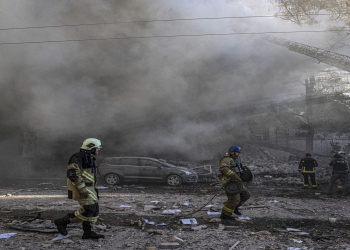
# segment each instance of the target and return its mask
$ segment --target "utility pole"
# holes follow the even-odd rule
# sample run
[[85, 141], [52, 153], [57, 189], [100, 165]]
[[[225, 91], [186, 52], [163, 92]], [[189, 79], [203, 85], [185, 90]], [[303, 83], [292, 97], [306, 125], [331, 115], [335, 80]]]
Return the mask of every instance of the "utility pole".
[[316, 86], [314, 74], [308, 78], [310, 79], [305, 79], [305, 84], [306, 94], [305, 98], [306, 108], [306, 118], [308, 123], [307, 127], [306, 144], [306, 152], [313, 154], [313, 150], [314, 132], [315, 134], [314, 127], [314, 122], [312, 110], [313, 102], [314, 97], [315, 99], [315, 84]]

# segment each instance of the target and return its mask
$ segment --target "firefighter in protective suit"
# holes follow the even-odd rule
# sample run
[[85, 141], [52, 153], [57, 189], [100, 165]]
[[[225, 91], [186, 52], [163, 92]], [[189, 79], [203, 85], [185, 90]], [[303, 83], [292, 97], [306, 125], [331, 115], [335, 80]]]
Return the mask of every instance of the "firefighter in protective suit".
[[54, 222], [60, 234], [64, 236], [68, 234], [67, 229], [67, 224], [82, 221], [83, 231], [84, 231], [82, 239], [97, 239], [104, 238], [104, 235], [98, 234], [94, 231], [94, 227], [97, 220], [99, 212], [98, 195], [96, 180], [96, 171], [97, 165], [95, 157], [101, 148], [101, 144], [100, 140], [93, 138], [89, 138], [84, 141], [78, 153], [76, 153], [69, 159], [67, 173], [68, 181], [68, 198], [78, 201], [81, 208], [74, 212], [68, 214], [62, 218], [55, 219]]
[[[238, 157], [241, 152], [241, 148], [238, 146], [233, 146], [229, 148], [229, 152], [225, 154], [225, 156], [221, 159], [219, 171], [221, 172], [221, 178], [223, 186], [227, 184], [230, 180], [237, 180], [241, 182], [243, 181], [240, 179], [241, 163]], [[239, 215], [241, 215], [238, 209], [243, 203], [249, 199], [251, 195], [247, 188], [244, 185], [241, 192], [237, 194], [233, 194], [226, 192], [227, 198], [228, 198], [222, 210], [221, 217], [219, 218], [226, 220], [234, 220], [232, 213]]]
[[333, 187], [335, 183], [338, 178], [340, 180], [343, 186], [343, 195], [346, 196], [348, 195], [348, 170], [349, 170], [348, 166], [348, 162], [339, 154], [335, 154], [334, 159], [333, 157], [332, 161], [328, 164], [333, 167], [332, 175], [330, 180], [327, 194], [331, 195], [332, 193], [333, 195]]
[[308, 180], [309, 176], [311, 181], [312, 187], [313, 189], [317, 189], [317, 185], [315, 171], [315, 167], [318, 167], [318, 164], [316, 160], [310, 157], [313, 156], [309, 153], [306, 153], [306, 157], [300, 160], [298, 171], [303, 175], [303, 188], [308, 188], [309, 186], [309, 178]]

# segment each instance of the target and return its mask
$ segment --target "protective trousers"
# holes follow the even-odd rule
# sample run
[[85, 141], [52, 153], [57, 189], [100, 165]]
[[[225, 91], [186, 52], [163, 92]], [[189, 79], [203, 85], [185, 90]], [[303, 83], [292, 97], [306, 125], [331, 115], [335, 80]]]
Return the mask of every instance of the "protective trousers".
[[302, 173], [303, 177], [303, 185], [304, 187], [308, 187], [309, 185], [309, 180], [308, 178], [309, 176], [311, 181], [312, 187], [317, 187], [317, 181], [316, 183], [315, 173]]
[[81, 207], [81, 208], [74, 212], [69, 214], [70, 219], [70, 223], [77, 223], [81, 221], [82, 221], [82, 224], [84, 233], [89, 233], [94, 231], [95, 229], [95, 225], [97, 221], [99, 212], [99, 205], [97, 202], [93, 204], [84, 205], [85, 201], [78, 200]]
[[231, 216], [237, 206], [241, 206], [243, 203], [249, 199], [251, 195], [248, 189], [244, 186], [241, 192], [237, 194], [231, 194], [227, 192], [226, 193], [228, 199], [224, 206], [222, 210], [222, 213], [226, 215]]
[[343, 187], [343, 194], [347, 194], [348, 186], [348, 174], [337, 174], [333, 173], [330, 180], [328, 191], [328, 193], [333, 193], [333, 188], [336, 181], [338, 178], [341, 182]]

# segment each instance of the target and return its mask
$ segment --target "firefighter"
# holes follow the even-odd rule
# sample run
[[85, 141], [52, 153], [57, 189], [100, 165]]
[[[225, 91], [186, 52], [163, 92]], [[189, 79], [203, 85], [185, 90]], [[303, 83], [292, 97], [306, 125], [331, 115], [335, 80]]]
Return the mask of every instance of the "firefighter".
[[93, 138], [88, 138], [83, 143], [78, 153], [76, 153], [69, 159], [67, 173], [68, 181], [68, 198], [78, 201], [81, 208], [74, 212], [68, 214], [62, 218], [55, 219], [54, 222], [60, 234], [64, 236], [68, 234], [67, 229], [67, 224], [82, 221], [83, 231], [82, 239], [98, 239], [106, 237], [101, 234], [97, 234], [93, 229], [98, 218], [99, 210], [98, 197], [98, 193], [96, 181], [96, 172], [97, 164], [95, 156], [99, 151], [102, 148], [100, 140]]
[[[239, 157], [240, 152], [241, 154], [241, 148], [238, 146], [232, 146], [221, 160], [220, 162], [220, 166], [219, 170], [221, 174], [222, 185], [224, 186], [228, 181], [233, 180], [237, 180], [241, 182], [243, 181], [240, 178], [241, 167], [241, 163]], [[251, 195], [247, 188], [244, 185], [241, 192], [237, 194], [233, 194], [226, 192], [227, 198], [228, 198], [222, 210], [221, 217], [219, 218], [226, 220], [234, 220], [232, 213], [239, 215], [242, 215], [238, 209], [243, 203], [249, 199]]]
[[303, 188], [308, 188], [309, 186], [309, 176], [311, 181], [312, 187], [313, 189], [317, 189], [317, 184], [315, 174], [315, 167], [319, 166], [318, 165], [317, 161], [314, 159], [310, 157], [313, 156], [309, 153], [306, 153], [306, 157], [302, 159], [301, 160], [300, 162], [298, 171], [303, 175]]
[[335, 154], [334, 158], [332, 160], [328, 165], [333, 166], [332, 176], [331, 177], [329, 185], [328, 192], [329, 195], [333, 194], [333, 187], [335, 183], [338, 178], [341, 182], [343, 187], [343, 194], [344, 196], [348, 195], [348, 162], [339, 154]]

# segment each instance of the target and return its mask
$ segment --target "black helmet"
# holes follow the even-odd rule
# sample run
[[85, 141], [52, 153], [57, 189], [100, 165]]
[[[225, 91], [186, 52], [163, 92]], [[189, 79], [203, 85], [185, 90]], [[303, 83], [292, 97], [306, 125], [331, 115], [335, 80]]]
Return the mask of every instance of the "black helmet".
[[309, 157], [313, 156], [309, 153], [306, 153], [306, 157], [311, 156]]
[[339, 154], [335, 154], [334, 158], [341, 158], [343, 157]]

